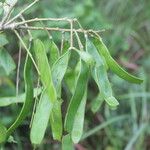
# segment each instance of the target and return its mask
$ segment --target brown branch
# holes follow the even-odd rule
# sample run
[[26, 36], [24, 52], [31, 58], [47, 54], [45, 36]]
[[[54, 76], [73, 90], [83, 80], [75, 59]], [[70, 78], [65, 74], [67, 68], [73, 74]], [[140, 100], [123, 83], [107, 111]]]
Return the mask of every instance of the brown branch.
[[[45, 30], [45, 29], [50, 31], [65, 32], [71, 32], [71, 29], [61, 28], [56, 27], [56, 28], [45, 27], [41, 27], [27, 26], [29, 27], [23, 26], [17, 26], [19, 27], [14, 27], [14, 29], [21, 29], [36, 30]], [[106, 31], [104, 29], [102, 30], [95, 30], [95, 31], [90, 29], [88, 30], [78, 29], [74, 29], [72, 30], [77, 32], [84, 33], [85, 32], [90, 33], [95, 32], [96, 33], [100, 33]]]
[[38, 22], [43, 21], [55, 21], [60, 22], [58, 21], [63, 21], [70, 22], [68, 21], [73, 20], [75, 19], [63, 18], [33, 18], [35, 19], [26, 20], [21, 22], [17, 22], [16, 25], [16, 26], [23, 25], [26, 23]]

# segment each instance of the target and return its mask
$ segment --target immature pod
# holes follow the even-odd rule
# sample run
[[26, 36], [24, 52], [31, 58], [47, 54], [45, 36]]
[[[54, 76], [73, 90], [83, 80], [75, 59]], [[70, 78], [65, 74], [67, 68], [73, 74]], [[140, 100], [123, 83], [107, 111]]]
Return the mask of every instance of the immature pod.
[[73, 94], [75, 90], [76, 87], [75, 87], [79, 72], [80, 72], [80, 66], [81, 64], [79, 60], [78, 62], [75, 67], [76, 68], [69, 68], [66, 73], [65, 78], [65, 82], [67, 86], [67, 87], [69, 90], [71, 94]]
[[[32, 61], [30, 57], [29, 57], [27, 53], [24, 69], [24, 74], [25, 88], [25, 92], [26, 96], [25, 101], [22, 108], [20, 113], [15, 121], [10, 127], [9, 129], [8, 127], [7, 133], [7, 137], [9, 137], [14, 130], [20, 125], [27, 116], [28, 114], [31, 110], [33, 103], [33, 81], [32, 66]], [[32, 54], [32, 45], [30, 49], [30, 50]]]
[[87, 85], [88, 79], [88, 74], [89, 70], [85, 62], [84, 62], [80, 60], [80, 73], [79, 73], [77, 81], [75, 86], [75, 90], [72, 97], [70, 101], [70, 103], [68, 107], [65, 119], [65, 130], [69, 132], [71, 132], [73, 128], [73, 125], [75, 117], [76, 114], [82, 99], [84, 94], [85, 89]]
[[85, 109], [87, 97], [87, 88], [86, 88], [82, 99], [76, 114], [75, 117], [73, 127], [71, 134], [71, 137], [73, 141], [73, 143], [78, 143], [80, 140], [82, 136], [83, 132], [84, 121], [85, 115]]
[[[61, 83], [63, 79], [67, 69], [70, 56], [71, 52], [71, 50], [70, 52], [69, 50], [65, 53], [59, 58], [57, 60], [53, 65], [52, 68], [52, 79], [57, 92], [58, 92], [61, 86]], [[59, 93], [59, 97], [60, 95], [62, 93]]]
[[39, 145], [42, 141], [44, 137], [45, 132], [48, 124], [50, 114], [52, 109], [52, 105], [50, 104], [48, 94], [47, 96], [47, 92], [48, 91], [44, 90], [41, 95], [40, 100], [37, 106], [36, 111], [34, 115], [34, 116], [31, 129], [30, 136], [30, 137], [32, 144]]
[[100, 92], [92, 102], [91, 105], [91, 109], [93, 113], [96, 113], [99, 109], [103, 103], [104, 101], [104, 99], [101, 93]]
[[53, 65], [59, 57], [60, 56], [58, 47], [57, 46], [54, 42], [52, 38], [50, 40], [49, 47], [50, 51], [49, 49], [50, 53], [50, 55], [49, 60], [51, 68]]
[[[39, 103], [37, 107], [36, 112], [34, 116], [30, 137], [33, 144], [40, 144], [44, 136], [49, 119], [50, 117], [50, 122], [52, 130], [53, 138], [59, 140], [61, 140], [62, 134], [62, 122], [61, 105], [62, 101], [58, 98], [57, 99], [54, 103], [54, 104], [53, 108], [52, 105], [49, 101], [49, 96], [48, 98], [47, 91], [48, 89], [46, 88], [42, 95]], [[61, 82], [67, 69], [70, 52], [70, 50], [63, 55], [53, 64], [52, 71], [52, 80], [56, 89], [58, 97], [60, 98], [60, 94]]]
[[93, 42], [97, 49], [100, 54], [104, 56], [107, 63], [107, 64], [112, 71], [120, 77], [129, 82], [139, 84], [143, 82], [143, 80], [132, 75], [127, 72], [120, 66], [119, 65], [111, 56], [107, 48], [103, 42], [102, 39], [94, 37], [93, 40]]
[[107, 70], [104, 60], [98, 52], [96, 48], [92, 42], [86, 37], [86, 49], [89, 54], [95, 59], [96, 63], [94, 67], [93, 66], [92, 74], [94, 79], [97, 84], [102, 95], [102, 96], [108, 104], [108, 105], [112, 107], [116, 107], [119, 104], [117, 100], [113, 97], [112, 92], [111, 86], [108, 79], [107, 73], [106, 69]]
[[62, 114], [61, 110], [62, 100], [60, 99], [58, 99], [55, 103], [50, 116], [50, 122], [53, 138], [54, 140], [58, 140], [61, 141], [63, 129], [62, 120]]
[[[44, 136], [49, 119], [51, 113], [54, 105], [57, 100], [57, 96], [55, 88], [52, 80], [51, 69], [48, 62], [48, 58], [47, 58], [45, 49], [43, 44], [40, 40], [36, 40], [34, 43], [34, 49], [36, 60], [38, 64], [38, 68], [40, 72], [40, 75], [41, 79], [44, 89], [44, 91], [41, 96], [40, 103], [39, 103], [34, 117], [30, 135], [31, 141], [34, 144], [40, 144]], [[43, 121], [40, 120], [42, 119]]]
[[96, 81], [97, 83], [103, 98], [104, 98], [107, 103], [110, 107], [114, 108], [118, 105], [119, 105], [118, 101], [114, 98], [116, 97], [113, 97], [112, 89], [110, 83], [108, 79], [107, 73], [105, 67], [102, 65], [103, 66], [95, 67], [95, 71]]
[[47, 95], [49, 98], [50, 103], [53, 107], [54, 102], [57, 100], [57, 96], [55, 88], [52, 80], [51, 69], [48, 62], [48, 57], [47, 59], [45, 48], [42, 42], [38, 38], [34, 43], [34, 50], [36, 59], [38, 66], [38, 68], [40, 72], [40, 76], [44, 89], [46, 89], [47, 93]]
[[62, 135], [63, 127], [62, 122], [62, 118], [61, 107], [62, 101], [60, 97], [61, 97], [61, 83], [63, 79], [67, 69], [68, 65], [69, 58], [70, 56], [70, 52], [72, 51], [68, 51], [62, 55], [53, 65], [52, 70], [52, 74], [53, 82], [57, 92], [58, 98], [54, 105], [53, 110], [52, 108], [52, 112], [50, 116], [50, 123], [52, 131], [53, 137], [55, 140], [59, 140], [60, 142]]

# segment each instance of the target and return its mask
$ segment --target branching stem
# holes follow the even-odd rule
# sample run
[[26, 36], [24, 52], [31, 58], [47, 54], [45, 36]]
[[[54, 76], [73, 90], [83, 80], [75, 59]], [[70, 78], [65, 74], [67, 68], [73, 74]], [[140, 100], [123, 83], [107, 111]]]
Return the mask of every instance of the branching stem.
[[33, 19], [27, 20], [20, 22], [16, 23], [16, 26], [23, 25], [26, 23], [30, 23], [44, 21], [57, 21], [55, 22], [63, 21], [68, 22], [73, 19], [63, 18], [35, 18]]
[[14, 30], [15, 33], [18, 38], [23, 46], [27, 52], [33, 63], [39, 75], [40, 75], [40, 72], [32, 56], [32, 55], [29, 50], [20, 36], [16, 30]]
[[[36, 30], [45, 30], [45, 29], [50, 31], [54, 31], [63, 32], [61, 31], [66, 32], [71, 32], [71, 29], [62, 28], [56, 27], [57, 28], [45, 27], [41, 27], [27, 26], [29, 27], [23, 26], [19, 26], [14, 29], [21, 29]], [[93, 33], [91, 32], [100, 33], [106, 31], [104, 30], [95, 30], [95, 31], [91, 29], [87, 30], [79, 29], [72, 29], [75, 30], [77, 32], [83, 33], [87, 32], [88, 33]]]

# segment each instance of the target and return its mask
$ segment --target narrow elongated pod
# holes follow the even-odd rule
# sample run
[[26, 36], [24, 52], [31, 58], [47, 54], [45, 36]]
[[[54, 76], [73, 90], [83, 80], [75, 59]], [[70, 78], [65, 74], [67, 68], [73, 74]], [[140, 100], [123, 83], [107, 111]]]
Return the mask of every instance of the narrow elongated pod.
[[119, 104], [118, 102], [113, 95], [112, 90], [110, 83], [108, 79], [107, 73], [105, 68], [102, 64], [102, 66], [96, 67], [94, 69], [95, 76], [95, 80], [97, 83], [103, 98], [104, 98], [107, 103], [110, 107], [114, 108]]
[[73, 142], [72, 142], [70, 134], [66, 134], [68, 135], [63, 136], [62, 141], [62, 150], [75, 150]]
[[[51, 69], [49, 65], [48, 60], [45, 49], [43, 44], [40, 40], [36, 40], [34, 43], [34, 50], [36, 59], [40, 73], [40, 77], [44, 88], [44, 91], [41, 97], [41, 99], [36, 111], [33, 121], [33, 122], [30, 135], [31, 141], [34, 144], [40, 144], [44, 136], [49, 119], [50, 115], [51, 115], [52, 109], [54, 105], [57, 100], [57, 96], [55, 88], [53, 83]], [[43, 119], [43, 121], [40, 120]]]
[[71, 133], [71, 137], [74, 143], [78, 143], [80, 140], [82, 136], [83, 132], [84, 121], [85, 115], [85, 109], [87, 97], [87, 88], [86, 88], [82, 99], [76, 114], [75, 117], [75, 118], [72, 131]]
[[104, 101], [103, 97], [101, 93], [100, 92], [92, 102], [91, 105], [91, 109], [93, 113], [96, 113], [102, 105]]
[[55, 103], [50, 116], [50, 122], [53, 138], [54, 140], [58, 140], [61, 141], [63, 129], [62, 118], [62, 114], [61, 110], [62, 100], [60, 99], [58, 99]]
[[50, 116], [50, 123], [52, 131], [53, 137], [55, 140], [59, 140], [60, 142], [62, 135], [63, 128], [62, 121], [62, 117], [61, 106], [62, 102], [61, 97], [61, 83], [63, 79], [67, 69], [68, 65], [69, 58], [70, 56], [70, 52], [72, 51], [68, 51], [62, 55], [53, 65], [52, 70], [52, 76], [53, 82], [57, 92], [58, 98], [54, 105], [53, 110], [52, 108], [52, 112]]
[[[32, 66], [32, 61], [30, 57], [29, 57], [27, 53], [24, 69], [24, 73], [25, 89], [25, 94], [26, 96], [25, 101], [22, 108], [20, 113], [15, 121], [10, 127], [9, 129], [8, 127], [7, 133], [7, 137], [9, 137], [12, 133], [23, 121], [27, 116], [30, 111], [32, 107], [33, 101], [33, 81]], [[31, 51], [32, 49], [32, 45], [30, 49]]]
[[77, 81], [75, 86], [75, 90], [72, 97], [70, 101], [70, 103], [68, 107], [65, 119], [65, 130], [69, 132], [73, 131], [72, 130], [75, 117], [76, 114], [82, 99], [84, 94], [85, 89], [87, 85], [88, 79], [89, 69], [86, 64], [86, 63], [80, 60], [80, 73], [79, 73]]
[[49, 47], [50, 51], [49, 49], [50, 53], [50, 55], [49, 60], [51, 68], [53, 65], [59, 57], [60, 53], [59, 55], [59, 50], [57, 46], [54, 42], [52, 38], [50, 40]]
[[48, 98], [47, 92], [48, 91], [44, 90], [41, 95], [40, 100], [37, 106], [36, 111], [34, 115], [34, 116], [31, 129], [30, 136], [30, 137], [32, 144], [38, 145], [41, 144], [42, 141], [44, 137], [45, 133], [48, 123], [51, 111], [52, 111], [52, 106], [49, 101], [49, 96]]
[[125, 80], [129, 82], [139, 84], [143, 82], [143, 80], [132, 75], [125, 71], [111, 56], [107, 48], [100, 37], [99, 39], [96, 37], [94, 37], [93, 40], [93, 42], [97, 49], [99, 53], [103, 55], [107, 63], [107, 64], [112, 71], [120, 77]]
[[51, 104], [52, 106], [57, 99], [57, 96], [55, 88], [52, 80], [51, 69], [48, 62], [48, 57], [47, 59], [45, 48], [42, 42], [38, 38], [34, 43], [34, 51], [38, 67], [38, 68], [40, 72], [40, 76], [44, 89], [46, 89], [47, 93], [48, 98], [49, 96], [49, 100]]
[[108, 104], [108, 105], [112, 107], [116, 107], [119, 103], [118, 102], [113, 96], [112, 89], [108, 79], [107, 72], [107, 65], [106, 67], [105, 62], [101, 55], [102, 54], [99, 54], [96, 48], [92, 42], [87, 38], [89, 37], [86, 37], [86, 49], [89, 54], [95, 59], [96, 63], [94, 67], [92, 69], [92, 75], [99, 88], [100, 93], [101, 91], [102, 96]]

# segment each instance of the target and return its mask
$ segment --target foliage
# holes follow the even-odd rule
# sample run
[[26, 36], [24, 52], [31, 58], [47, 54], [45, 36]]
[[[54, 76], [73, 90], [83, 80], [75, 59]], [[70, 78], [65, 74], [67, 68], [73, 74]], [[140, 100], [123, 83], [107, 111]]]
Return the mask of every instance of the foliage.
[[[144, 79], [144, 83], [139, 86], [132, 85], [121, 80], [116, 76], [107, 71], [110, 69], [120, 77], [130, 82], [141, 84], [142, 80], [131, 75], [121, 68], [119, 64], [112, 58], [111, 54], [117, 58], [121, 58], [120, 62], [128, 62], [123, 60], [131, 59], [126, 66], [130, 69], [136, 69], [139, 67], [129, 62], [133, 59], [138, 60], [138, 64], [146, 68], [149, 61], [145, 58], [149, 57], [147, 39], [150, 36], [141, 30], [148, 30], [149, 1], [138, 2], [132, 1], [123, 2], [119, 0], [113, 0], [110, 2], [102, 1], [84, 1], [80, 5], [78, 1], [71, 2], [69, 0], [65, 2], [61, 1], [51, 2], [50, 8], [48, 7], [49, 1], [42, 2], [38, 3], [26, 12], [26, 17], [31, 19], [30, 14], [47, 17], [51, 16], [54, 17], [72, 17], [77, 16], [84, 27], [93, 28], [105, 28], [109, 30], [104, 33], [107, 42], [103, 42], [102, 38], [94, 32], [88, 32], [84, 34], [73, 31], [68, 25], [62, 22], [33, 23], [34, 26], [43, 25], [43, 32], [39, 31], [32, 31], [33, 41], [23, 28], [21, 33], [15, 31], [16, 35], [9, 36], [13, 31], [0, 32], [0, 65], [1, 75], [0, 80], [5, 86], [1, 90], [0, 109], [5, 110], [0, 114], [3, 116], [0, 125], [0, 142], [4, 142], [7, 138], [11, 144], [5, 144], [5, 146], [13, 147], [24, 148], [22, 138], [26, 137], [25, 132], [28, 133], [27, 138], [29, 140], [29, 130], [32, 144], [38, 146], [42, 149], [47, 149], [47, 141], [49, 141], [49, 134], [55, 140], [62, 141], [62, 149], [73, 149], [73, 143], [81, 143], [74, 145], [77, 147], [83, 145], [89, 149], [132, 149], [133, 145], [137, 149], [146, 149], [146, 144], [145, 140], [147, 134], [149, 119], [147, 114], [149, 105], [147, 101], [149, 97], [148, 88], [149, 81], [146, 80], [148, 70], [141, 70], [141, 75]], [[26, 52], [26, 60], [24, 63], [24, 57], [21, 58], [19, 95], [15, 93], [15, 66], [14, 57], [18, 52], [19, 45], [22, 45], [22, 49], [26, 50], [23, 54], [24, 56]], [[59, 23], [61, 28], [70, 28], [70, 33], [56, 34], [53, 32], [46, 31], [45, 26], [58, 27]], [[147, 54], [143, 59], [135, 58], [139, 51], [143, 53], [141, 49]], [[13, 15], [15, 16], [22, 8], [23, 3], [19, 0], [20, 6], [15, 8]], [[14, 103], [24, 103], [21, 111], [17, 108], [21, 107]], [[57, 143], [52, 145], [52, 149], [58, 149], [59, 144]], [[141, 14], [140, 19], [132, 19], [132, 17]], [[104, 43], [108, 43], [110, 49], [110, 54]], [[66, 4], [69, 6], [76, 6], [73, 9], [70, 7], [64, 10]], [[12, 144], [14, 141], [10, 135], [13, 135], [17, 145]], [[97, 142], [97, 138], [102, 138], [104, 142]], [[15, 119], [17, 115], [18, 117], [9, 129], [9, 126]], [[26, 129], [26, 123], [32, 127]], [[126, 102], [119, 99], [127, 99], [130, 100]], [[19, 39], [17, 47], [15, 40]], [[129, 11], [125, 11], [129, 5]], [[11, 117], [5, 117], [8, 113]], [[8, 12], [0, 11], [4, 14]], [[140, 24], [144, 19], [144, 24]], [[91, 114], [91, 109], [95, 114]], [[23, 134], [18, 132], [23, 130]], [[146, 11], [139, 13], [144, 9]], [[24, 75], [21, 74], [24, 69]], [[97, 126], [94, 126], [93, 120]], [[33, 67], [28, 63], [32, 63]], [[97, 132], [102, 129], [104, 131]], [[67, 131], [67, 135], [63, 130]], [[73, 28], [76, 28], [76, 23]], [[34, 84], [34, 89], [31, 85]], [[4, 126], [7, 126], [7, 131]], [[23, 92], [25, 87], [25, 93]], [[3, 107], [10, 105], [9, 107]], [[95, 119], [92, 119], [94, 115]]]

